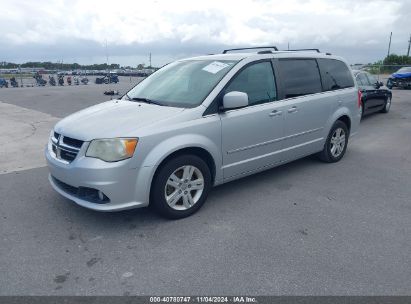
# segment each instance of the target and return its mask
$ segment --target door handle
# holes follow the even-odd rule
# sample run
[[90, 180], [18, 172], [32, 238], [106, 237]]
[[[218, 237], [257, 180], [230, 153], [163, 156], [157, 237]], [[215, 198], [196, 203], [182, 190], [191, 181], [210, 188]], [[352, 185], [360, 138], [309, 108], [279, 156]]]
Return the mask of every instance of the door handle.
[[273, 110], [273, 111], [269, 113], [270, 118], [271, 117], [275, 116], [279, 116], [282, 115], [282, 111], [277, 110]]
[[288, 113], [292, 113], [297, 112], [297, 108], [298, 107], [295, 106], [291, 107], [289, 110], [288, 108]]

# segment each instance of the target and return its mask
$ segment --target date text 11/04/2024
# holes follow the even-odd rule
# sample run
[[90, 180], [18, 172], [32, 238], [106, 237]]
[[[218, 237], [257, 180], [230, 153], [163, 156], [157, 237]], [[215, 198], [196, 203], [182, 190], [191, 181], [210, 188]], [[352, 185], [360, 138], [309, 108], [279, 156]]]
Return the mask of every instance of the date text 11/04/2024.
[[224, 296], [218, 297], [220, 296], [202, 296], [192, 297], [180, 296], [182, 297], [174, 296], [165, 296], [161, 297], [150, 297], [150, 303], [162, 303], [160, 302], [167, 303], [257, 303], [256, 297], [240, 296], [236, 296], [230, 297]]

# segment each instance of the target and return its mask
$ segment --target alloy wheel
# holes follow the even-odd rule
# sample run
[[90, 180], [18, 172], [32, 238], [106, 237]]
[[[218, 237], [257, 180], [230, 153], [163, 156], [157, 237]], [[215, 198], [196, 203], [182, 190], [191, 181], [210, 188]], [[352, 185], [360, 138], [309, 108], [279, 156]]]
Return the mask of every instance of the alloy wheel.
[[391, 104], [391, 98], [387, 98], [386, 105], [385, 106], [385, 110], [388, 112], [390, 108]]
[[331, 138], [330, 143], [330, 151], [332, 155], [334, 158], [338, 158], [344, 150], [344, 149], [346, 142], [346, 136], [345, 131], [341, 128], [336, 128]]
[[190, 208], [198, 202], [203, 192], [204, 188], [204, 179], [203, 175], [200, 170], [196, 167], [191, 165], [187, 165], [178, 168], [171, 174], [167, 180], [164, 191], [165, 199], [167, 203], [172, 209], [177, 210], [186, 210]]

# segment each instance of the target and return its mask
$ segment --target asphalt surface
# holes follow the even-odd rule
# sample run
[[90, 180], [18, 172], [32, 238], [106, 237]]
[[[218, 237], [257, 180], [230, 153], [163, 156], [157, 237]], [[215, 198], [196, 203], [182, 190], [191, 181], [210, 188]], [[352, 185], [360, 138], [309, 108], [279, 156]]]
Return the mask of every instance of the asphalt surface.
[[[116, 213], [100, 213], [81, 208], [53, 191], [47, 180], [48, 171], [40, 159], [36, 168], [26, 169], [24, 159], [41, 157], [28, 155], [24, 146], [28, 136], [46, 142], [48, 136], [39, 128], [27, 135], [22, 127], [21, 142], [12, 154], [9, 150], [0, 150], [16, 164], [0, 172], [0, 295], [220, 295], [239, 294], [262, 295], [411, 295], [411, 91], [394, 90], [391, 113], [373, 115], [362, 120], [360, 132], [351, 142], [343, 160], [336, 164], [324, 164], [310, 157], [215, 188], [203, 208], [191, 217], [176, 221], [163, 220], [148, 209], [138, 209]], [[0, 100], [3, 104], [3, 112], [12, 110], [13, 116], [4, 114], [0, 137], [0, 146], [8, 145], [7, 133], [19, 127], [9, 127], [18, 120], [33, 120], [42, 115], [47, 115], [40, 121], [51, 126], [58, 118], [106, 99], [101, 93], [109, 86], [90, 86], [76, 87], [0, 89]], [[133, 85], [129, 82], [123, 82], [114, 87], [122, 91]]]

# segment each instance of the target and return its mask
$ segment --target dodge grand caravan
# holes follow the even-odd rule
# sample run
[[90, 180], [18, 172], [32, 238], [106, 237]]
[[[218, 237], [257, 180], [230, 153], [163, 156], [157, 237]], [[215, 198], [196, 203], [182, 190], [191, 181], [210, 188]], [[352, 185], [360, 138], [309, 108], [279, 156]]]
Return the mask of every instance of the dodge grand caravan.
[[349, 138], [357, 132], [360, 120], [360, 96], [351, 71], [342, 58], [313, 50], [275, 51], [232, 53], [195, 57], [170, 63], [142, 81], [121, 98], [96, 105], [71, 115], [58, 122], [52, 131], [45, 153], [50, 172], [49, 179], [54, 189], [62, 195], [84, 207], [100, 211], [114, 211], [151, 205], [164, 216], [171, 218], [182, 218], [195, 212], [203, 205], [212, 187], [316, 153], [321, 160], [331, 163], [339, 161], [345, 153]]

